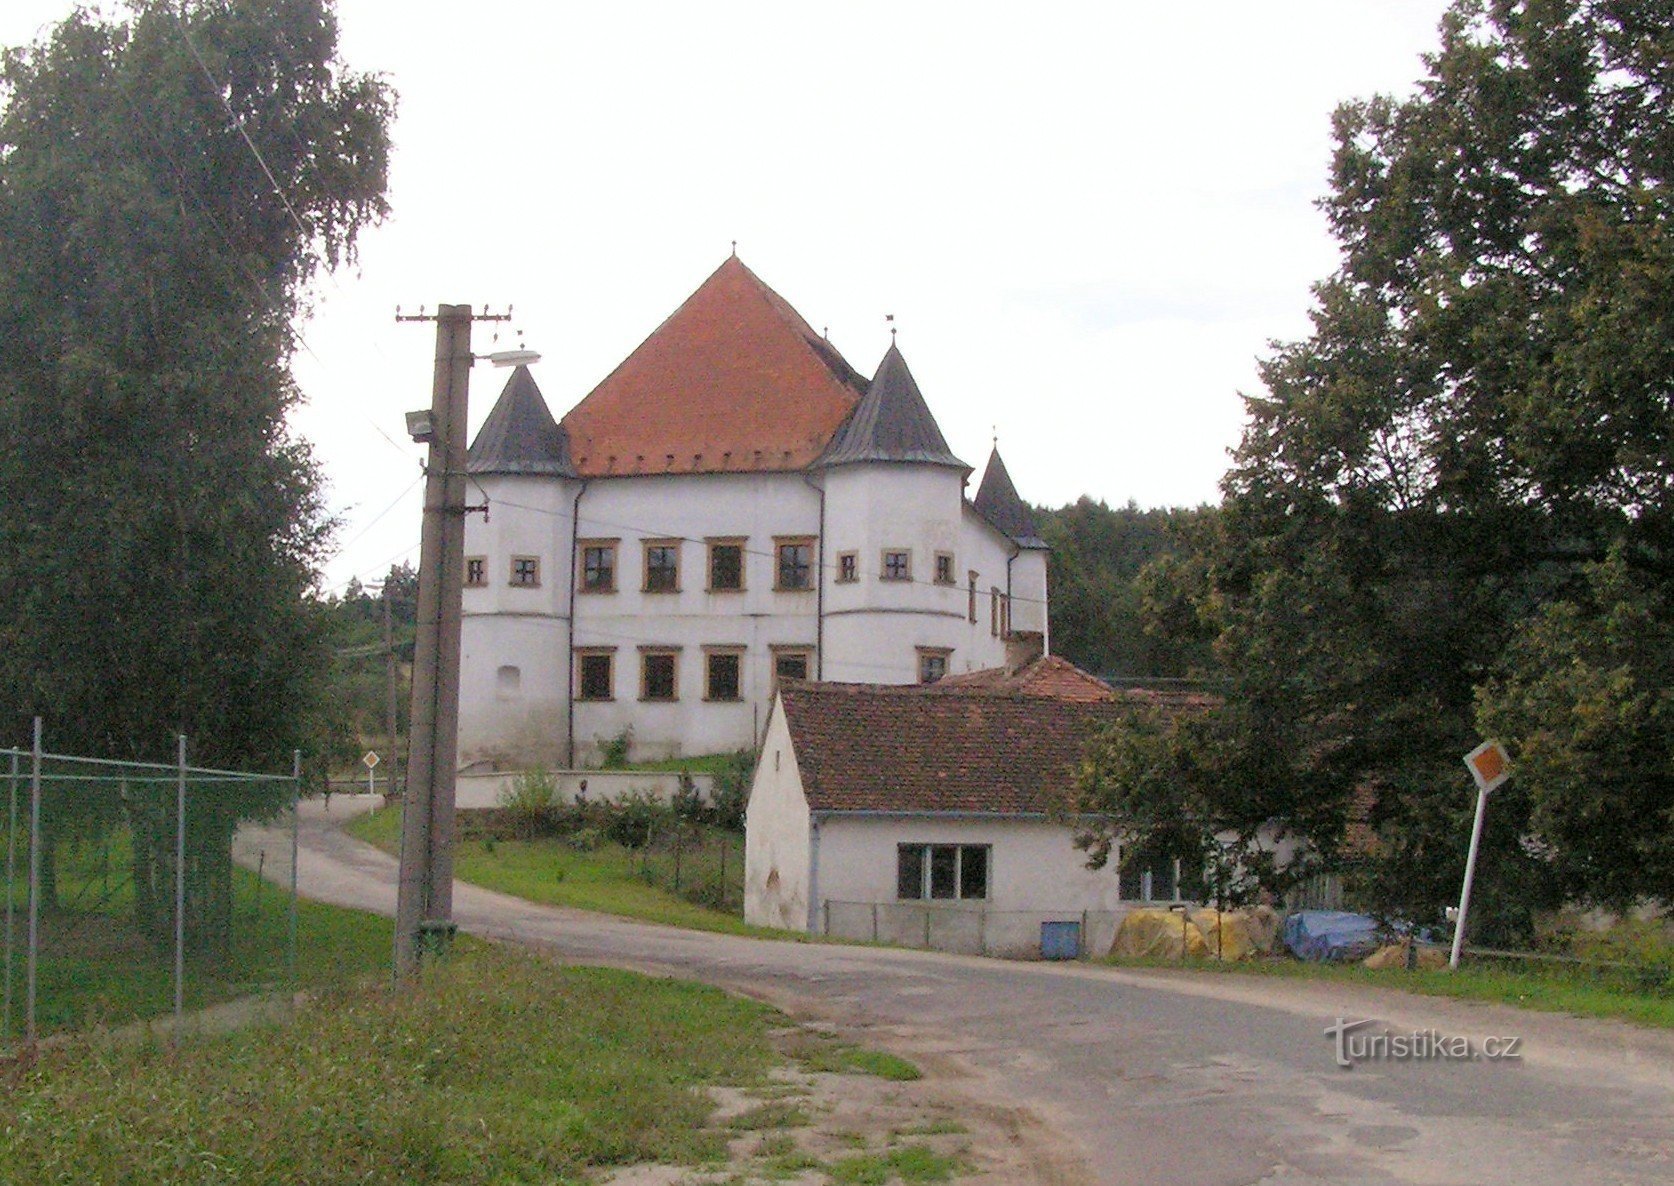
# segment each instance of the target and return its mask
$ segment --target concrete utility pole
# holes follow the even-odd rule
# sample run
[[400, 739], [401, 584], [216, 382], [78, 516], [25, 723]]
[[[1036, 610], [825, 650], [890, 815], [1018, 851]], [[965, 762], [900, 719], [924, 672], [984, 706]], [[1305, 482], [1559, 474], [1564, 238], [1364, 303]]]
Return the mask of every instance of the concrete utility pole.
[[469, 305], [440, 305], [433, 318], [421, 315], [397, 320], [436, 320], [437, 332], [429, 432], [413, 434], [428, 443], [416, 620], [416, 634], [396, 920], [395, 959], [398, 978], [414, 974], [427, 946], [445, 944], [452, 931], [452, 885], [463, 550], [466, 480], [466, 444], [472, 313]]

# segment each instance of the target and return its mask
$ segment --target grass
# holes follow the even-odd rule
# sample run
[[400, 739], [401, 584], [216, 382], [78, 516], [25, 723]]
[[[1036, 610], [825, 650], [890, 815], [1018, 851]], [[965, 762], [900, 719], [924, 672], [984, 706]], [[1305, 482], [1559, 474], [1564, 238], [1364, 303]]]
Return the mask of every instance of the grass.
[[[36, 1026], [41, 1035], [99, 1025], [115, 1026], [168, 1014], [174, 1006], [173, 945], [160, 948], [142, 937], [132, 923], [132, 883], [119, 879], [90, 893], [93, 882], [76, 878], [76, 863], [66, 860], [60, 873], [61, 909], [43, 911], [37, 973]], [[185, 967], [183, 1002], [187, 1010], [292, 986], [289, 962], [289, 904], [286, 892], [241, 868], [232, 869], [233, 917], [231, 947], [218, 959], [189, 955]], [[300, 987], [323, 988], [387, 970], [391, 956], [390, 923], [375, 916], [305, 901], [298, 901], [296, 978]], [[11, 1013], [5, 1037], [18, 1039], [24, 1031], [26, 949], [20, 916], [11, 964]], [[127, 840], [119, 833], [104, 842], [119, 853]]]
[[[641, 871], [646, 858], [637, 852], [607, 841], [587, 852], [562, 839], [549, 838], [532, 840], [463, 841], [455, 851], [455, 873], [462, 880], [538, 903], [583, 909], [698, 930], [789, 939], [796, 935], [750, 926], [735, 914], [700, 905], [648, 881]], [[400, 849], [400, 812], [387, 810], [358, 818], [347, 827], [350, 833], [395, 855]], [[694, 881], [714, 875], [702, 862], [714, 857], [700, 846], [684, 852], [685, 870]], [[729, 878], [742, 882], [742, 858], [735, 850], [729, 858]], [[651, 859], [665, 865], [672, 858], [660, 853]], [[667, 869], [657, 871], [666, 879]]]
[[896, 1179], [907, 1183], [948, 1181], [959, 1167], [959, 1160], [955, 1157], [940, 1154], [924, 1145], [905, 1145], [880, 1153], [862, 1154], [838, 1159], [830, 1165], [828, 1172], [831, 1182], [859, 1186], [880, 1186]]
[[609, 970], [560, 968], [518, 952], [484, 946], [467, 949], [432, 969], [413, 990], [366, 989], [326, 999], [283, 1024], [254, 1026], [235, 1035], [125, 1048], [87, 1039], [44, 1051], [37, 1065], [14, 1070], [10, 1090], [0, 1095], [0, 1164], [6, 1181], [263, 1182], [452, 1183], [575, 1182], [599, 1167], [654, 1161], [678, 1164], [712, 1163], [725, 1156], [725, 1134], [705, 1127], [713, 1105], [700, 1089], [707, 1084], [753, 1085], [776, 1062], [768, 1032], [782, 1020], [765, 1007], [702, 986]]
[[1216, 961], [1166, 961], [1111, 958], [1107, 963], [1122, 967], [1188, 969], [1196, 973], [1275, 976], [1330, 981], [1431, 995], [1492, 1002], [1518, 1007], [1622, 1020], [1653, 1027], [1674, 1028], [1674, 997], [1634, 988], [1611, 970], [1569, 966], [1542, 968], [1509, 967], [1502, 963], [1466, 963], [1458, 970], [1369, 969], [1362, 966], [1314, 963], [1282, 958], [1223, 963]]

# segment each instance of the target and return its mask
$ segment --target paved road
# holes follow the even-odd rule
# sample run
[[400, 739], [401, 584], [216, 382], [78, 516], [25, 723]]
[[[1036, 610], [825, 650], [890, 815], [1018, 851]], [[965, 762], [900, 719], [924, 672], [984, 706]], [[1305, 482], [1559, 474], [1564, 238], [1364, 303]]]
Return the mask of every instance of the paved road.
[[[1036, 1146], [1037, 1181], [1124, 1184], [1380, 1183], [1483, 1184], [1674, 1183], [1674, 1035], [1661, 1031], [1387, 992], [1260, 978], [1129, 972], [1080, 965], [1022, 964], [918, 952], [766, 941], [697, 933], [548, 908], [460, 884], [455, 915], [465, 930], [541, 946], [574, 961], [625, 966], [707, 981], [765, 998], [798, 1016], [834, 1020], [878, 1044], [964, 1076], [968, 1098], [1024, 1115], [1017, 1137]], [[395, 871], [392, 859], [343, 835], [310, 802], [302, 826], [300, 883], [308, 896], [393, 914]], [[1520, 1038], [1515, 1060], [1365, 1059], [1342, 1069], [1328, 1026], [1376, 1018], [1353, 1034], [1436, 1035], [1445, 1041]]]

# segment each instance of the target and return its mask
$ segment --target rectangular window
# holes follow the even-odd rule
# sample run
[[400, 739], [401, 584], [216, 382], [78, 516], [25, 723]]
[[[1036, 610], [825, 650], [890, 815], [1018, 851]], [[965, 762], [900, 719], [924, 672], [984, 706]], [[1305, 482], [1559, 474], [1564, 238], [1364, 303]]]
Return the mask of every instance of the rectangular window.
[[947, 674], [951, 650], [943, 648], [917, 648], [918, 681], [924, 684], [936, 682]]
[[907, 581], [911, 579], [911, 552], [906, 550], [891, 549], [883, 551], [880, 579], [888, 581]]
[[1119, 898], [1124, 901], [1172, 901], [1177, 899], [1178, 861], [1160, 852], [1136, 847], [1131, 853], [1119, 851]]
[[617, 545], [615, 541], [583, 541], [581, 545], [581, 592], [600, 593], [614, 592], [616, 587], [616, 567]]
[[741, 591], [744, 587], [744, 541], [712, 541], [709, 545], [709, 590], [713, 592]]
[[858, 581], [858, 554], [853, 551], [839, 553], [837, 572], [835, 579], [837, 583], [852, 583]]
[[613, 654], [608, 651], [579, 652], [578, 659], [578, 699], [593, 701], [613, 699]]
[[978, 620], [977, 613], [977, 589], [978, 573], [973, 570], [968, 573], [968, 619], [971, 624], [975, 624]]
[[813, 540], [806, 538], [776, 540], [776, 589], [784, 591], [806, 590], [812, 588], [813, 558]]
[[711, 651], [706, 654], [706, 678], [705, 699], [712, 701], [737, 701], [741, 699], [741, 671], [742, 653], [735, 651]]
[[955, 584], [954, 569], [954, 558], [951, 553], [937, 552], [934, 557], [934, 583], [945, 585], [951, 585]]
[[531, 556], [514, 556], [511, 561], [510, 585], [522, 587], [537, 587], [539, 583], [539, 558]]
[[804, 680], [808, 678], [811, 670], [811, 657], [809, 652], [802, 650], [774, 650], [774, 674], [776, 679], [793, 679]]
[[650, 650], [642, 652], [641, 700], [650, 701], [672, 701], [677, 699], [676, 665], [677, 653], [671, 650]]
[[645, 545], [645, 572], [644, 591], [651, 593], [667, 593], [678, 592], [679, 562], [679, 541], [648, 541]]
[[897, 895], [900, 900], [985, 900], [989, 897], [990, 845], [950, 845], [904, 844], [898, 846]]
[[990, 617], [991, 635], [998, 637], [1000, 633], [1000, 616], [999, 612], [1000, 594], [998, 587], [991, 587], [990, 606]]
[[485, 587], [488, 583], [486, 568], [486, 558], [481, 556], [466, 557], [465, 564], [464, 584], [468, 587]]

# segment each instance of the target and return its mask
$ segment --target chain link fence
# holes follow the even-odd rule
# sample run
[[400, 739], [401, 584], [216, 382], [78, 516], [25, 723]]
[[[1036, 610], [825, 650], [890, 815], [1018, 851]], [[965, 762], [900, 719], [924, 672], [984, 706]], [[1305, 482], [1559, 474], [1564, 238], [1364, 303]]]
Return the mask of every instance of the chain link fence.
[[914, 947], [964, 954], [1018, 958], [1077, 958], [1109, 951], [1122, 911], [1057, 912], [1040, 910], [1003, 911], [970, 904], [937, 904], [912, 901], [874, 903], [827, 900], [823, 904], [824, 933], [830, 937]]
[[0, 805], [4, 826], [5, 867], [3, 1001], [0, 1005], [0, 1044], [33, 1043], [42, 1033], [158, 1017], [295, 984], [296, 957], [296, 814], [299, 774], [270, 775], [189, 767], [182, 737], [175, 765], [108, 761], [44, 752], [38, 723], [32, 750], [0, 749]]

